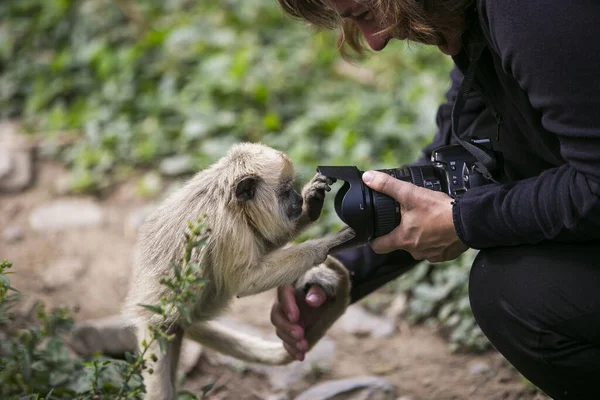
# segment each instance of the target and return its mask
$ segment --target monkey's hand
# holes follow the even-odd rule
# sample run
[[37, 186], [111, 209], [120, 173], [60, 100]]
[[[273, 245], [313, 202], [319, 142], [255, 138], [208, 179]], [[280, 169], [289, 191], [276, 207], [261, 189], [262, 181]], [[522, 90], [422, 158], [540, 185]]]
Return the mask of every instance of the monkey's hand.
[[323, 206], [325, 195], [325, 191], [329, 192], [331, 190], [330, 186], [335, 180], [319, 173], [317, 173], [304, 187], [302, 191], [303, 205], [303, 212], [308, 218], [312, 222], [316, 221], [319, 217]]

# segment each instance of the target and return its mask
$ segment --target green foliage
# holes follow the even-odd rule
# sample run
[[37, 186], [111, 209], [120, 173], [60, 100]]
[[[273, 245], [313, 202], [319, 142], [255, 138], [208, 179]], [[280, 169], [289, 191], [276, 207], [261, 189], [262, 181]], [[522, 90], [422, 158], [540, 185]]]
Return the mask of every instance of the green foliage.
[[443, 263], [432, 266], [425, 263], [401, 278], [394, 284], [410, 292], [410, 298], [406, 315], [408, 320], [414, 322], [425, 320], [431, 317], [439, 326], [441, 331], [447, 335], [453, 350], [466, 350], [481, 351], [489, 348], [489, 343], [475, 322], [471, 310], [468, 295], [468, 282], [470, 267], [474, 259], [475, 251], [470, 251], [460, 256], [456, 261]]
[[73, 191], [97, 190], [109, 186], [127, 166], [145, 167], [174, 154], [189, 153], [194, 168], [202, 168], [222, 155], [231, 144], [241, 140], [262, 141], [289, 153], [305, 176], [313, 174], [316, 163], [352, 162], [362, 166], [389, 165], [415, 157], [421, 145], [433, 134], [435, 108], [447, 83], [439, 78], [448, 73], [449, 59], [426, 49], [409, 50], [398, 43], [391, 46], [390, 54], [363, 63], [376, 77], [361, 85], [339, 72], [340, 62], [333, 32], [315, 32], [281, 14], [275, 0], [229, 0], [217, 2], [176, 0], [135, 2], [128, 0], [25, 0], [0, 3], [0, 17], [3, 21], [0, 37], [0, 116], [20, 118], [33, 132], [41, 132], [48, 140], [62, 134], [75, 134], [78, 140], [59, 155], [70, 166]]
[[[15, 315], [10, 311], [18, 299], [19, 294], [11, 286], [6, 272], [12, 265], [6, 261], [0, 262], [0, 399], [99, 399], [103, 398], [118, 399], [140, 399], [145, 390], [141, 373], [143, 369], [152, 369], [149, 360], [156, 361], [156, 354], [148, 354], [150, 345], [156, 340], [163, 349], [172, 338], [167, 332], [165, 324], [168, 314], [175, 309], [185, 316], [190, 314], [189, 307], [206, 281], [197, 276], [198, 270], [190, 260], [193, 249], [203, 245], [208, 232], [202, 221], [189, 225], [189, 232], [185, 233], [185, 253], [180, 264], [173, 264], [174, 279], [166, 279], [163, 283], [170, 288], [173, 295], [163, 300], [160, 305], [145, 305], [144, 307], [163, 316], [162, 323], [148, 327], [151, 334], [149, 342], [143, 343], [141, 350], [135, 354], [126, 353], [125, 360], [109, 359], [98, 354], [89, 361], [71, 356], [63, 338], [63, 334], [68, 334], [74, 322], [65, 307], [46, 312], [43, 304], [38, 304], [34, 321], [15, 322]], [[210, 389], [211, 385], [204, 387], [200, 397], [188, 392], [179, 393], [179, 399], [200, 400]]]

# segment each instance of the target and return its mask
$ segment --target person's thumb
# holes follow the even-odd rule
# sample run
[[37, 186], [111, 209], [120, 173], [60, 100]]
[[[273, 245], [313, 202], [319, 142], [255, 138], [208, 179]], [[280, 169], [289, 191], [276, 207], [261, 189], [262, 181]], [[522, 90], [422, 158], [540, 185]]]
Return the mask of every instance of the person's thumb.
[[382, 172], [370, 170], [365, 172], [362, 176], [362, 180], [367, 186], [376, 191], [387, 195], [395, 199], [400, 202], [406, 201], [407, 197], [411, 195], [415, 187], [413, 184], [397, 179], [392, 176]]
[[317, 308], [321, 306], [327, 299], [327, 295], [322, 287], [317, 285], [312, 285], [307, 293], [306, 298], [306, 303], [311, 307]]

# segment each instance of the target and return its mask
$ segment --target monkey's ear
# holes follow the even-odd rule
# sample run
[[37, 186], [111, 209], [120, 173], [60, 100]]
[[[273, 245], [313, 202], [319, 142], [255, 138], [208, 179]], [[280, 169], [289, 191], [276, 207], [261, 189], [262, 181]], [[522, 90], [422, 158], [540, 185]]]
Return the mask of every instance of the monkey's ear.
[[244, 177], [237, 182], [236, 187], [236, 198], [240, 201], [247, 201], [253, 199], [255, 195], [256, 189], [258, 182], [258, 177], [251, 175]]

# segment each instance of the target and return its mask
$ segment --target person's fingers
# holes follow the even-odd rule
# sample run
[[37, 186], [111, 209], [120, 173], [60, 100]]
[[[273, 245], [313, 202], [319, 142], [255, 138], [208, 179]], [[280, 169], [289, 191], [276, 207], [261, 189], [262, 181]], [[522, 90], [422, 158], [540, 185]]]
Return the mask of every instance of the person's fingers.
[[305, 356], [305, 353], [297, 350], [294, 346], [291, 346], [285, 343], [284, 342], [284, 347], [288, 353], [299, 361], [303, 361]]
[[325, 291], [321, 286], [317, 285], [312, 285], [306, 295], [306, 302], [310, 307], [317, 308], [321, 306], [327, 299], [327, 295]]
[[299, 349], [298, 344], [302, 342], [302, 340], [299, 340], [292, 336], [289, 331], [279, 329], [277, 331], [276, 329], [276, 334], [284, 343], [289, 345], [292, 347], [297, 348], [295, 349], [299, 350], [303, 349], [300, 347]]
[[299, 325], [291, 323], [288, 316], [285, 313], [281, 304], [275, 303], [271, 310], [271, 322], [276, 328], [276, 330], [280, 330], [288, 333], [292, 338], [295, 334], [298, 338], [302, 338], [303, 334], [303, 329]]
[[372, 189], [378, 192], [380, 192], [392, 197], [402, 204], [409, 204], [414, 194], [416, 186], [414, 184], [397, 179], [385, 173], [371, 170], [372, 171], [367, 171], [362, 175], [362, 179], [365, 184]]
[[403, 231], [402, 225], [400, 225], [389, 233], [383, 236], [378, 237], [369, 241], [369, 244], [373, 251], [378, 254], [384, 254], [399, 249], [405, 249], [406, 251], [407, 244], [402, 240], [405, 235]]
[[297, 303], [295, 298], [294, 289], [292, 285], [285, 285], [278, 288], [278, 300], [285, 314], [290, 322], [295, 323], [299, 320], [299, 311]]

